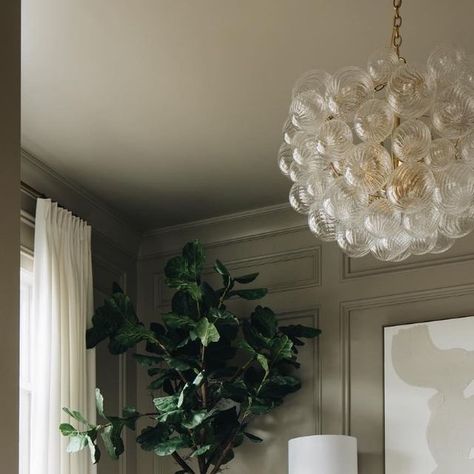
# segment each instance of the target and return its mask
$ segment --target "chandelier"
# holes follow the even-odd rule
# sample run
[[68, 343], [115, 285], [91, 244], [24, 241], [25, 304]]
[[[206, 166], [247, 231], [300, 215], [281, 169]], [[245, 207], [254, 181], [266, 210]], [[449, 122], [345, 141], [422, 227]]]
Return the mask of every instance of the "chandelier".
[[320, 70], [312, 70], [303, 75], [294, 85], [288, 119], [283, 128], [284, 141], [279, 151], [278, 161], [281, 172], [293, 181], [289, 197], [290, 204], [298, 213], [307, 214], [310, 230], [322, 241], [336, 241], [349, 257], [359, 257], [369, 254], [382, 261], [402, 261], [411, 255], [438, 254], [450, 249], [455, 240], [469, 234], [474, 228], [474, 59], [458, 48], [442, 45], [431, 52], [426, 64], [412, 64], [400, 55], [402, 18], [399, 13], [403, 0], [394, 0], [394, 15], [391, 47], [377, 51], [370, 56], [366, 69], [346, 66], [332, 75]]

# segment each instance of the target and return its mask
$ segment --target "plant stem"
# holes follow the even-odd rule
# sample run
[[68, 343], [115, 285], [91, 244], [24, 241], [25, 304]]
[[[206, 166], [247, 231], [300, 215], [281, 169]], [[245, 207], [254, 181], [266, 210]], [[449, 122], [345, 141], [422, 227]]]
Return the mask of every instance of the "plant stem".
[[235, 372], [233, 376], [231, 377], [230, 382], [235, 382], [245, 371], [255, 360], [256, 356], [254, 356], [249, 360]]
[[195, 474], [194, 470], [182, 459], [178, 453], [174, 452], [172, 455], [172, 456], [175, 460], [183, 469], [183, 470], [189, 474]]

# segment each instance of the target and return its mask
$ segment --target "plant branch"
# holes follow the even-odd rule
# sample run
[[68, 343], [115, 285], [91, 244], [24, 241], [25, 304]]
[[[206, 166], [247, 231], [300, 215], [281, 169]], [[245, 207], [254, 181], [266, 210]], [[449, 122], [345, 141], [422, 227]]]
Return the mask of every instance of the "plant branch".
[[172, 456], [177, 463], [183, 468], [183, 470], [189, 474], [195, 474], [194, 470], [185, 462], [177, 452], [173, 452]]
[[231, 383], [236, 381], [245, 371], [255, 360], [256, 356], [253, 356], [252, 358], [248, 360], [245, 364], [238, 369], [237, 370], [231, 378], [230, 381]]

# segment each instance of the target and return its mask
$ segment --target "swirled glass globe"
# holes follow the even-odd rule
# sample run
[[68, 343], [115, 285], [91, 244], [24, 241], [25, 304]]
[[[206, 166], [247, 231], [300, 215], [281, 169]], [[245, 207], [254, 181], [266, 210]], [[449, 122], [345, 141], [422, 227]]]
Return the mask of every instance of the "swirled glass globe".
[[438, 254], [449, 250], [456, 240], [474, 231], [474, 59], [458, 49], [442, 46], [433, 51], [425, 65], [404, 64], [394, 50], [380, 50], [370, 56], [366, 70], [354, 67], [344, 68], [331, 75], [315, 69], [300, 77], [293, 90], [289, 114], [283, 129], [283, 142], [278, 153], [278, 167], [293, 183], [289, 198], [291, 206], [299, 213], [308, 215], [308, 224], [312, 232], [322, 241], [336, 241], [342, 251], [352, 258], [370, 255], [382, 261], [400, 262], [412, 255]]
[[397, 115], [403, 118], [413, 118], [422, 116], [431, 106], [435, 96], [436, 88], [435, 82], [431, 76], [424, 70], [418, 67], [408, 64], [403, 64], [398, 67], [396, 71], [392, 74], [387, 86], [387, 101]]
[[352, 118], [359, 107], [367, 100], [373, 97], [374, 93], [374, 85], [372, 79], [368, 73], [362, 69], [357, 67], [347, 67], [336, 72], [329, 82], [326, 98], [330, 113], [335, 117], [346, 120]]
[[420, 120], [413, 119], [403, 122], [394, 132], [392, 140], [392, 150], [396, 157], [401, 161], [409, 163], [413, 163], [421, 160], [426, 157], [429, 153], [431, 142], [431, 133], [428, 127]]
[[394, 71], [400, 63], [400, 61], [396, 53], [393, 48], [383, 48], [376, 51], [370, 55], [367, 66], [368, 71], [375, 85], [381, 85], [387, 83]]
[[348, 125], [341, 120], [331, 120], [322, 125], [319, 130], [318, 137], [315, 144], [315, 150], [321, 157], [329, 161], [331, 161], [340, 157], [346, 153], [352, 145], [353, 141], [352, 131]]
[[456, 84], [446, 88], [437, 97], [432, 109], [432, 122], [435, 129], [441, 136], [451, 139], [457, 139], [465, 135], [474, 128], [474, 97], [470, 90], [461, 84]]
[[456, 150], [454, 144], [449, 140], [444, 138], [440, 138], [432, 141], [430, 146], [428, 155], [425, 158], [425, 163], [433, 170], [439, 171], [445, 168], [452, 163], [455, 159]]
[[364, 103], [357, 111], [354, 120], [354, 128], [358, 137], [363, 141], [379, 143], [384, 141], [393, 131], [395, 121], [395, 117], [393, 112], [385, 100], [373, 99]]
[[424, 164], [420, 163], [402, 164], [393, 173], [387, 185], [386, 192], [389, 201], [398, 209], [408, 214], [418, 212], [426, 208], [433, 202], [434, 192], [436, 188], [436, 182], [433, 174], [429, 168]]
[[362, 143], [355, 146], [347, 153], [344, 164], [343, 173], [346, 182], [351, 185], [367, 194], [373, 194], [382, 189], [388, 180], [393, 168], [392, 158], [386, 149], [381, 145], [373, 143]]

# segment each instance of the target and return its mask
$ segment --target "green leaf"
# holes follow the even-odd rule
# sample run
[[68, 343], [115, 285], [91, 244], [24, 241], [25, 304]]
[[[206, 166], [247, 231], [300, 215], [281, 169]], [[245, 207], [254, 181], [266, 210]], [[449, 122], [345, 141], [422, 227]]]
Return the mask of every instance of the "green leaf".
[[194, 457], [202, 455], [212, 449], [212, 445], [211, 444], [207, 444], [202, 446], [191, 453], [191, 457]]
[[90, 453], [90, 457], [92, 464], [96, 464], [100, 461], [101, 453], [99, 447], [98, 448], [96, 441], [95, 443], [96, 434], [94, 434], [94, 440], [91, 436], [87, 436], [87, 442], [89, 449]]
[[133, 354], [133, 356], [140, 365], [144, 367], [151, 367], [159, 364], [163, 361], [163, 357], [159, 356], [152, 356], [141, 354]]
[[62, 423], [59, 428], [63, 436], [72, 436], [78, 434], [78, 431], [71, 425], [67, 423]]
[[153, 403], [156, 408], [160, 413], [164, 413], [174, 411], [178, 408], [178, 403], [179, 397], [176, 395], [171, 395], [173, 396], [160, 397], [153, 399]]
[[210, 343], [219, 341], [220, 337], [219, 333], [215, 325], [206, 318], [202, 318], [197, 324], [195, 328], [190, 332], [192, 339], [200, 339], [203, 346], [207, 347]]
[[196, 323], [193, 319], [185, 315], [181, 315], [173, 313], [168, 313], [163, 315], [163, 320], [165, 324], [168, 328], [179, 329], [190, 329], [194, 327]]
[[137, 441], [140, 445], [143, 450], [148, 451], [154, 450], [158, 445], [160, 443], [167, 439], [170, 433], [170, 428], [163, 423], [159, 423], [154, 427], [149, 427], [145, 428], [137, 438]]
[[124, 451], [124, 445], [123, 441], [121, 437], [121, 433], [123, 428], [123, 421], [117, 419], [112, 422], [112, 425], [108, 426], [101, 432], [101, 436], [104, 442], [104, 444], [108, 453], [113, 459], [117, 459]]
[[257, 436], [247, 432], [243, 432], [244, 436], [248, 438], [251, 441], [255, 443], [262, 443], [263, 441], [264, 440]]
[[202, 383], [204, 379], [205, 375], [204, 371], [202, 371], [198, 373], [193, 382], [193, 385], [197, 387], [199, 387]]
[[191, 413], [191, 416], [187, 417], [185, 421], [183, 422], [183, 426], [189, 429], [193, 429], [200, 425], [209, 415], [209, 413], [205, 410], [201, 410], [199, 411], [195, 411]]
[[273, 376], [268, 379], [263, 386], [260, 393], [262, 397], [267, 398], [274, 400], [276, 399], [280, 399], [289, 394], [295, 392], [301, 388], [301, 382], [297, 378], [289, 376]]
[[186, 259], [182, 256], [177, 256], [170, 259], [166, 264], [164, 272], [166, 277], [168, 281], [179, 282], [183, 282], [190, 281], [191, 275], [189, 274], [189, 270], [188, 265]]
[[215, 263], [214, 268], [221, 276], [229, 275], [229, 272], [225, 265], [219, 260], [217, 259]]
[[267, 375], [269, 372], [269, 366], [268, 359], [262, 354], [257, 354], [257, 360], [264, 370]]
[[86, 433], [79, 433], [75, 435], [70, 437], [70, 441], [66, 449], [67, 453], [74, 453], [80, 451], [85, 448], [88, 444], [88, 437]]
[[76, 420], [85, 425], [91, 426], [89, 424], [89, 423], [83, 416], [79, 411], [71, 410], [67, 408], [63, 408], [63, 411]]
[[244, 275], [239, 277], [235, 277], [234, 280], [239, 283], [242, 284], [247, 284], [253, 282], [259, 275], [259, 273], [251, 273], [253, 274]]
[[232, 382], [224, 382], [222, 388], [222, 396], [241, 403], [243, 402], [248, 398], [249, 390], [244, 381], [239, 379]]
[[286, 335], [290, 337], [301, 338], [314, 338], [320, 335], [321, 331], [318, 329], [301, 325], [290, 325], [288, 326], [279, 327], [279, 330]]
[[104, 413], [104, 399], [99, 388], [96, 388], [95, 395], [96, 393], [96, 405], [97, 411], [100, 416], [104, 418], [106, 418], [105, 414]]
[[257, 300], [263, 298], [268, 292], [268, 290], [264, 288], [258, 288], [256, 289], [244, 289], [234, 290], [228, 293], [228, 297], [237, 296], [244, 299], [249, 300]]
[[271, 354], [272, 362], [276, 363], [284, 359], [291, 359], [294, 357], [293, 350], [293, 344], [291, 340], [285, 335], [275, 338], [271, 342]]
[[186, 440], [181, 437], [174, 437], [160, 443], [155, 447], [154, 452], [159, 456], [167, 456], [172, 454], [178, 450], [189, 446]]
[[274, 312], [270, 309], [266, 307], [257, 306], [251, 316], [251, 321], [253, 326], [264, 336], [268, 338], [272, 338], [275, 335], [277, 327], [277, 320]]
[[199, 241], [195, 239], [195, 241], [187, 243], [183, 249], [183, 256], [187, 262], [189, 270], [194, 279], [197, 279], [202, 271], [205, 261], [205, 256], [203, 247]]

